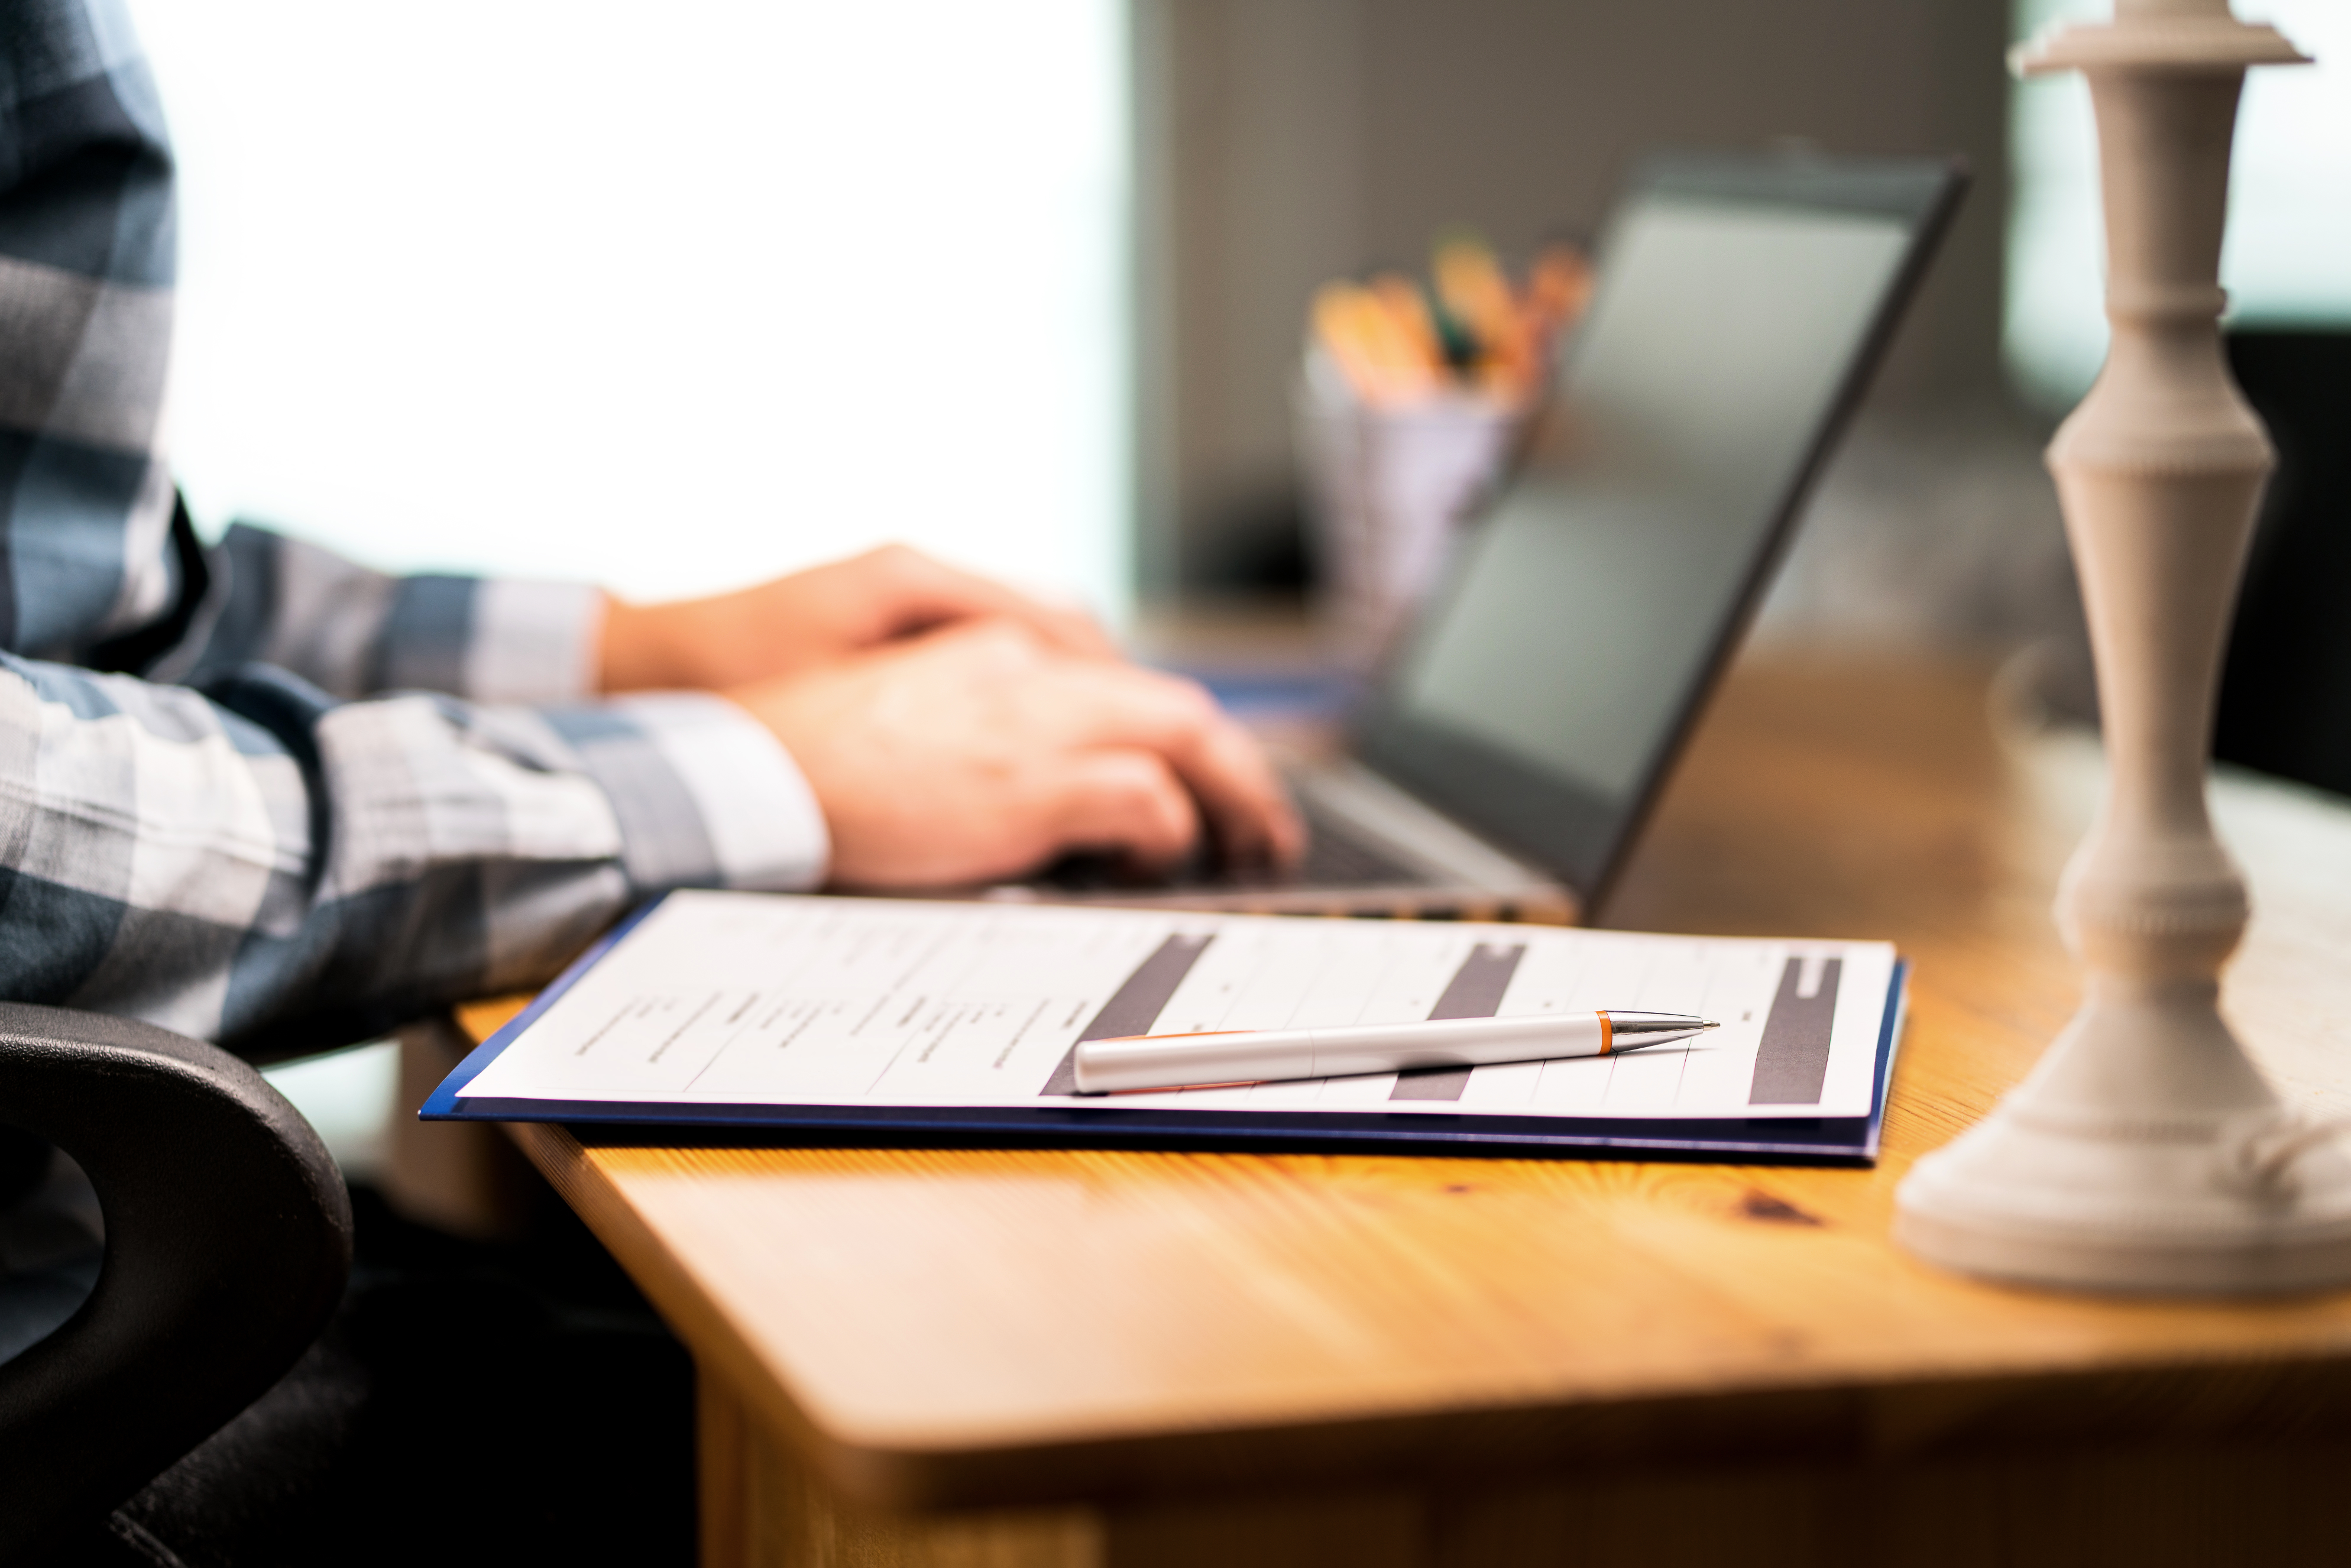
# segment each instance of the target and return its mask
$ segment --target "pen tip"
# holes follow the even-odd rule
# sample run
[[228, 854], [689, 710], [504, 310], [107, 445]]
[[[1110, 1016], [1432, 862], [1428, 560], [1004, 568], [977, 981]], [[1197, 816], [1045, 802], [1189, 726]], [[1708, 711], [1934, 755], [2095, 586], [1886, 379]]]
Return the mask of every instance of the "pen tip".
[[1717, 1020], [1701, 1020], [1699, 1027], [1703, 1030], [1710, 1030], [1721, 1027]]

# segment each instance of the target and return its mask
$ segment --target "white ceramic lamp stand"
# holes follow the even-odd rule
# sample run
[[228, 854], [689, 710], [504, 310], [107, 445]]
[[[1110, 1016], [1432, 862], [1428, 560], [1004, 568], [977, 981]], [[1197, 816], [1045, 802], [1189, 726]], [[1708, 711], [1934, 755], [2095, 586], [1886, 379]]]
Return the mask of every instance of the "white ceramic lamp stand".
[[1980, 1125], [1917, 1164], [1898, 1192], [1897, 1239], [1922, 1258], [1959, 1270], [2058, 1287], [2148, 1292], [2252, 1292], [2351, 1282], [2351, 1166], [2325, 1127], [2304, 1127], [2290, 1117], [2218, 1013], [2218, 976], [2247, 921], [2246, 886], [2209, 821], [2204, 786], [2216, 671], [2272, 447], [2228, 373], [2216, 322], [2225, 298], [2217, 284], [2232, 131], [2245, 68], [2304, 57], [2271, 27], [2240, 24], [2223, 0], [2118, 0], [2113, 23], [2066, 26], [2020, 51], [2020, 70], [2086, 72], [2096, 113], [2109, 256], [2110, 354], [2097, 382], [2049, 448], [2095, 647], [2110, 777], [2101, 811], [2063, 880], [2057, 916], [2088, 975], [2085, 1005], [2031, 1075]]

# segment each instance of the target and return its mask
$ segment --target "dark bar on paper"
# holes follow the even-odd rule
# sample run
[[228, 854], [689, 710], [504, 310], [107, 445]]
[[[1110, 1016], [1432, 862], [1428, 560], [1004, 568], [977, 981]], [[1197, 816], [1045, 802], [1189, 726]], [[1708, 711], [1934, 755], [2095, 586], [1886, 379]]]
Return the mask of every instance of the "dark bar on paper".
[[1054, 1095], [1075, 1094], [1075, 1045], [1088, 1041], [1148, 1033], [1213, 937], [1214, 933], [1170, 936], [1125, 980], [1086, 1027], [1051, 1074], [1042, 1092]]
[[1813, 995], [1800, 995], [1804, 959], [1788, 959], [1759, 1045], [1750, 1092], [1750, 1104], [1817, 1104], [1820, 1101], [1829, 1057], [1842, 964], [1839, 958], [1824, 959]]
[[[1525, 951], [1525, 945], [1480, 944], [1470, 951], [1427, 1016], [1431, 1019], [1494, 1017]], [[1474, 1068], [1445, 1068], [1412, 1069], [1398, 1074], [1390, 1101], [1458, 1101], [1465, 1091]]]

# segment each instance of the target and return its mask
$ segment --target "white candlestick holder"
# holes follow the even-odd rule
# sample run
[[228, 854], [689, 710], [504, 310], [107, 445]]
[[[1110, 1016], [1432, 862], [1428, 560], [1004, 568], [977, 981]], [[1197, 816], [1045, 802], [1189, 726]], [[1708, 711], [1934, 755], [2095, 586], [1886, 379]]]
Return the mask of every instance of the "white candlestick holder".
[[2204, 779], [2220, 653], [2273, 448], [2228, 371], [2217, 322], [2226, 298], [2217, 283], [2231, 138], [2245, 69], [2304, 59], [2274, 28], [2239, 22], [2222, 0], [2118, 0], [2112, 23], [2061, 27], [2018, 52], [2020, 71], [2084, 70], [2096, 112], [2108, 253], [2109, 356], [2096, 383], [2049, 447], [2091, 627], [2109, 770], [2103, 807], [2060, 886], [2057, 917], [2088, 976], [2084, 1006], [2030, 1076], [1979, 1125], [1917, 1165], [1899, 1189], [1896, 1237], [1919, 1257], [1961, 1271], [2055, 1287], [2146, 1292], [2242, 1293], [2351, 1283], [2351, 1160], [2333, 1145], [2334, 1128], [2292, 1118], [2220, 1016], [2218, 976], [2247, 922], [2246, 885], [2210, 823]]

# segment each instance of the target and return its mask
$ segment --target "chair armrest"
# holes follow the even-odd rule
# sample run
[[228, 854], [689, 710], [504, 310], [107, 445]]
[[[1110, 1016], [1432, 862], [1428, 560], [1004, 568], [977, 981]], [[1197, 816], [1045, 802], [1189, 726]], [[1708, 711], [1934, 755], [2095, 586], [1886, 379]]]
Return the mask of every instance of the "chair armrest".
[[0, 1004], [0, 1119], [57, 1144], [87, 1171], [105, 1214], [106, 1254], [95, 1291], [64, 1327], [0, 1366], [0, 1563], [13, 1563], [103, 1516], [273, 1385], [316, 1337], [338, 1304], [350, 1263], [351, 1221], [348, 1196], [329, 1153], [308, 1124], [252, 1067], [216, 1048], [131, 1019], [21, 1004]]

